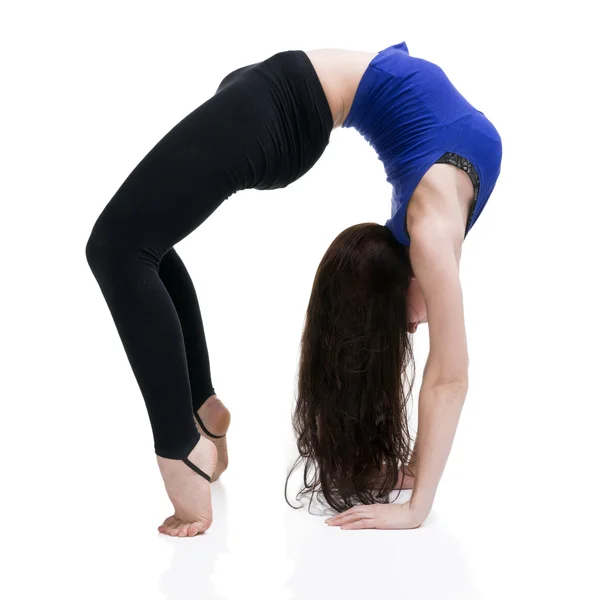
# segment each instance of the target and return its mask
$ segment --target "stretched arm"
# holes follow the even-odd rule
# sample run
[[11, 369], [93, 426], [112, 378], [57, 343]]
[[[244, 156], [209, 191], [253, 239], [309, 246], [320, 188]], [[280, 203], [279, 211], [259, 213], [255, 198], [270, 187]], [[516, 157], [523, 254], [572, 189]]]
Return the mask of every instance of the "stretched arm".
[[414, 511], [424, 520], [430, 512], [440, 479], [446, 464], [452, 445], [462, 408], [466, 395], [466, 388], [459, 386], [436, 387], [422, 386], [419, 398], [419, 431], [420, 451], [417, 457], [415, 479], [413, 485], [413, 493], [410, 501]]
[[356, 506], [329, 520], [329, 524], [338, 525], [348, 529], [372, 528], [401, 529], [418, 527], [430, 512], [438, 485], [449, 455], [468, 388], [468, 357], [462, 293], [459, 277], [459, 268], [465, 225], [457, 195], [450, 187], [428, 187], [425, 192], [413, 197], [409, 203], [407, 225], [411, 239], [410, 256], [413, 270], [423, 292], [428, 316], [430, 349], [423, 375], [423, 380], [419, 397], [419, 422], [414, 455], [410, 462], [416, 469], [411, 500], [401, 505]]
[[427, 210], [412, 220], [410, 253], [413, 270], [423, 292], [428, 315], [430, 350], [424, 372], [419, 398], [419, 420], [417, 438], [418, 445], [415, 463], [416, 473], [411, 501], [412, 507], [424, 518], [430, 511], [437, 488], [449, 455], [468, 388], [468, 357], [462, 292], [459, 276], [459, 267], [464, 229], [458, 213], [458, 202], [453, 203], [442, 195], [430, 197]]
[[[410, 478], [414, 478], [416, 471], [417, 463], [417, 459], [419, 452], [419, 430], [417, 429], [414, 446], [408, 463], [404, 471], [412, 477]], [[427, 365], [429, 360], [429, 356], [424, 368], [424, 374], [427, 370]]]

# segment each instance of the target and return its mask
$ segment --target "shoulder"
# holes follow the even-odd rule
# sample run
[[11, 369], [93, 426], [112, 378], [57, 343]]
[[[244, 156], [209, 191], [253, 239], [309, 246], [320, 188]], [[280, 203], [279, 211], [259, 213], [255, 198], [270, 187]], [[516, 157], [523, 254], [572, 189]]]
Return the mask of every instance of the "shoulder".
[[425, 174], [415, 189], [408, 203], [406, 214], [406, 226], [412, 243], [414, 236], [418, 231], [421, 241], [427, 238], [429, 229], [438, 228], [446, 240], [452, 239], [459, 252], [465, 237], [466, 223], [473, 194], [466, 189], [462, 180], [463, 172], [451, 165], [435, 163]]
[[459, 270], [464, 230], [464, 222], [457, 190], [450, 185], [440, 185], [439, 181], [430, 178], [411, 199], [407, 213], [407, 228], [411, 239], [409, 253], [412, 270], [423, 292], [428, 318], [430, 345], [429, 365], [431, 382], [435, 385], [461, 383], [468, 384], [468, 357], [464, 317], [464, 310]]

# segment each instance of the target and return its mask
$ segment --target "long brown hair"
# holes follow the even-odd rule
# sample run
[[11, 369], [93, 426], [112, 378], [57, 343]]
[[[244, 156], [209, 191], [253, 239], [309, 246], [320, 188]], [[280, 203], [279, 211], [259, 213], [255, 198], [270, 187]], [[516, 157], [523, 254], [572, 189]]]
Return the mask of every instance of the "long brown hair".
[[296, 403], [292, 419], [300, 455], [287, 475], [285, 495], [287, 502], [287, 484], [292, 472], [305, 460], [304, 485], [296, 497], [309, 493], [319, 493], [331, 507], [340, 512], [358, 504], [389, 503], [389, 495], [397, 483], [401, 467], [408, 463], [411, 440], [406, 407], [414, 385], [414, 357], [407, 327], [406, 295], [412, 271], [407, 249], [398, 242], [387, 227], [376, 223], [362, 223], [347, 228], [336, 237], [323, 256], [316, 273], [308, 306], [302, 335]]

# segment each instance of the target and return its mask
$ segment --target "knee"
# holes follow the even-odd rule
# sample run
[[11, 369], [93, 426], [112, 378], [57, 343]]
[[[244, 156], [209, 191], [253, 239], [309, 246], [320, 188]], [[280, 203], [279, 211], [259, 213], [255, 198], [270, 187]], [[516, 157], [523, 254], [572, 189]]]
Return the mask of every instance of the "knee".
[[130, 279], [133, 272], [141, 268], [151, 267], [158, 270], [160, 262], [160, 253], [155, 243], [150, 243], [137, 229], [117, 223], [99, 219], [95, 224], [90, 234], [85, 247], [85, 252], [88, 265], [101, 285], [118, 279], [120, 281]]
[[103, 224], [98, 220], [95, 224], [90, 234], [85, 247], [85, 253], [88, 265], [97, 278], [100, 278], [102, 274], [106, 274], [114, 271], [117, 265], [126, 259], [125, 250], [126, 246], [117, 234], [115, 229]]
[[96, 271], [105, 257], [105, 253], [106, 245], [103, 239], [103, 235], [98, 225], [98, 222], [96, 222], [87, 241], [85, 248], [85, 253], [87, 262], [92, 271]]

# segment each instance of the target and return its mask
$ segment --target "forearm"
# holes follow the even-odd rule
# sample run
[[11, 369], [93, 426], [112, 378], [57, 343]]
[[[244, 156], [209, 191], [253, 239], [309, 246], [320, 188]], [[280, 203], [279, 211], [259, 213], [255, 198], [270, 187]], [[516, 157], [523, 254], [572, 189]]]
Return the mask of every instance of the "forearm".
[[[419, 452], [419, 430], [417, 429], [413, 448], [409, 459], [407, 463], [401, 466], [398, 483], [399, 485], [404, 473], [404, 478], [403, 489], [412, 489], [414, 484], [414, 480], [416, 472], [418, 452]], [[405, 485], [408, 480], [409, 486]]]
[[419, 394], [418, 430], [413, 455], [410, 461], [411, 466], [416, 469], [411, 504], [416, 509], [427, 515], [431, 508], [435, 494], [449, 455], [466, 395], [466, 386], [441, 386], [431, 387], [425, 380]]
[[414, 476], [416, 469], [417, 460], [419, 444], [419, 432], [417, 428], [414, 446], [409, 460], [405, 469], [406, 472]]

